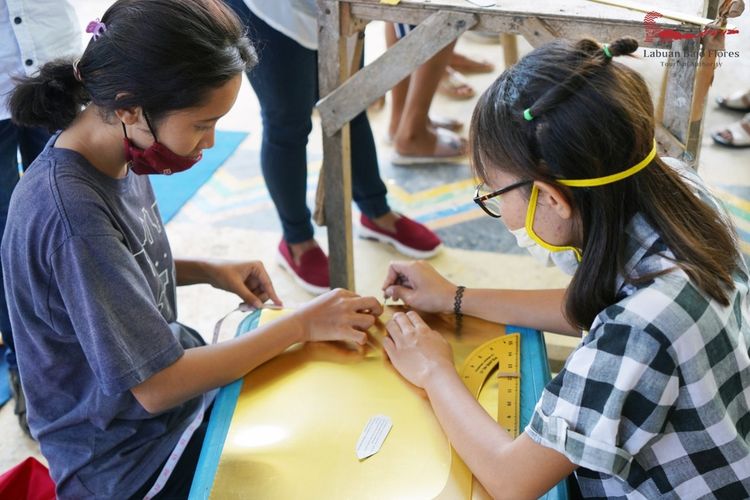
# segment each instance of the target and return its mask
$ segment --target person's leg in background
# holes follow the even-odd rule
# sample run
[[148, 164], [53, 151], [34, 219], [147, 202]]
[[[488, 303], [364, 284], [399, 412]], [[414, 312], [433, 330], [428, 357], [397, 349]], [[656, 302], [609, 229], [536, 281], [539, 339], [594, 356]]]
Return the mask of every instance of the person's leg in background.
[[[11, 195], [14, 188], [20, 178], [18, 160], [18, 154], [20, 149], [23, 168], [28, 167], [43, 149], [51, 134], [37, 128], [18, 127], [8, 119], [0, 121], [0, 243], [5, 227]], [[15, 411], [19, 420], [19, 424], [26, 434], [30, 435], [26, 418], [25, 400], [21, 389], [14, 349], [12, 331], [4, 292], [2, 268], [0, 266], [0, 330], [5, 348], [5, 354], [9, 369], [10, 383], [15, 401]]]
[[[394, 245], [400, 252], [415, 258], [428, 258], [436, 254], [441, 244], [439, 237], [425, 226], [403, 215], [392, 211], [386, 199], [387, 189], [380, 175], [376, 146], [366, 111], [363, 111], [350, 122], [352, 180], [352, 196], [361, 212], [359, 236]], [[360, 67], [364, 61], [364, 56], [360, 62]]]
[[725, 97], [720, 97], [716, 100], [720, 107], [729, 111], [742, 113], [746, 113], [741, 119], [724, 126], [716, 131], [712, 132], [711, 136], [717, 145], [733, 148], [750, 148], [750, 89], [745, 89]]
[[[315, 240], [310, 211], [306, 203], [307, 173], [306, 147], [312, 126], [311, 114], [318, 97], [318, 82], [317, 51], [308, 49], [271, 27], [258, 17], [240, 0], [226, 0], [246, 25], [258, 52], [259, 63], [247, 73], [260, 104], [263, 126], [261, 153], [261, 165], [265, 181], [282, 223], [283, 238], [279, 246], [279, 263], [291, 273], [297, 283], [311, 293], [321, 293], [329, 289], [328, 259]], [[363, 224], [371, 224], [375, 233], [367, 236], [394, 244], [390, 239], [404, 238], [401, 233], [408, 232], [409, 244], [416, 239], [418, 245], [436, 251], [441, 241], [431, 231], [417, 223], [392, 212], [386, 201], [386, 188], [379, 175], [375, 146], [368, 120], [364, 112], [351, 123], [353, 196], [365, 216]], [[381, 237], [379, 231], [388, 233]]]
[[279, 246], [280, 264], [287, 269], [301, 286], [312, 293], [322, 293], [329, 288], [327, 258], [315, 241], [310, 211], [306, 203], [307, 183], [307, 161], [306, 148], [312, 125], [311, 116], [317, 93], [317, 52], [304, 47], [271, 27], [249, 10], [242, 0], [227, 0], [226, 3], [232, 7], [248, 28], [258, 54], [259, 63], [248, 72], [248, 77], [260, 103], [263, 127], [261, 151], [261, 166], [264, 179], [282, 224], [283, 238]]
[[[14, 188], [19, 179], [19, 175], [17, 158], [18, 154], [18, 128], [11, 123], [10, 119], [0, 120], [0, 243], [5, 228], [11, 195]], [[2, 334], [3, 342], [7, 349], [6, 355], [10, 366], [15, 367], [15, 357], [12, 352], [13, 345], [10, 322], [5, 297], [4, 288], [0, 287], [0, 330]], [[0, 266], [0, 278], [2, 278], [2, 270]]]
[[[392, 103], [389, 133], [392, 139], [394, 152], [393, 164], [434, 163], [442, 161], [454, 161], [461, 158], [466, 152], [466, 145], [457, 134], [441, 127], [439, 123], [434, 123], [430, 120], [429, 113], [433, 98], [453, 52], [455, 42], [443, 49], [422, 65], [408, 78], [396, 85], [391, 91]], [[409, 26], [388, 23], [386, 27], [386, 42], [389, 47], [396, 43], [399, 39], [407, 34]], [[460, 123], [449, 123], [447, 128], [460, 128]]]

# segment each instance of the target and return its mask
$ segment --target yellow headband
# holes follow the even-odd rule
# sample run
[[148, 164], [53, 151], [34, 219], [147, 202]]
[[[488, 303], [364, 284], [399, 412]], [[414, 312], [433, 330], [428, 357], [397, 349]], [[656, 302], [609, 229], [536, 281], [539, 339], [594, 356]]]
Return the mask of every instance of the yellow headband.
[[609, 184], [626, 178], [635, 174], [647, 166], [653, 159], [656, 155], [656, 142], [654, 139], [653, 147], [647, 156], [640, 162], [632, 167], [620, 172], [602, 177], [588, 179], [566, 180], [568, 179], [556, 180], [557, 183], [567, 186], [574, 187], [594, 187]]
[[[602, 177], [589, 179], [567, 180], [556, 180], [557, 183], [572, 187], [592, 187], [604, 185], [618, 181], [633, 175], [643, 169], [652, 161], [656, 154], [656, 141], [654, 140], [653, 147], [645, 159], [640, 162], [636, 165], [618, 173]], [[565, 251], [569, 250], [574, 252], [576, 259], [580, 262], [582, 259], [581, 251], [577, 248], [570, 246], [561, 246], [553, 245], [545, 241], [535, 233], [533, 226], [535, 215], [538, 193], [537, 185], [533, 184], [525, 220], [525, 227], [530, 237], [538, 244], [542, 247], [553, 252]]]

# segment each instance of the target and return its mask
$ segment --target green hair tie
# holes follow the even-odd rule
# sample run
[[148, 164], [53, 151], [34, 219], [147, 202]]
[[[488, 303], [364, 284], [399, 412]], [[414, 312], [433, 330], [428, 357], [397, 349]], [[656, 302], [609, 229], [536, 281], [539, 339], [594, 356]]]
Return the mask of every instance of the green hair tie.
[[607, 43], [603, 44], [602, 48], [606, 56], [606, 57], [611, 59], [613, 56], [609, 49], [609, 44], [605, 44]]
[[523, 117], [528, 121], [532, 121], [534, 118], [531, 113], [530, 110], [530, 108], [526, 108], [523, 113]]

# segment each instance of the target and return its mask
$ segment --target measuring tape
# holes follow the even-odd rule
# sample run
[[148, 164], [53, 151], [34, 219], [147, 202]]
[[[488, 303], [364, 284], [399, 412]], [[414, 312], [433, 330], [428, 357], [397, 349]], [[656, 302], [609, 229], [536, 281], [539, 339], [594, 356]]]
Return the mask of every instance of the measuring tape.
[[[482, 389], [491, 376], [496, 373], [498, 380], [497, 422], [513, 437], [517, 437], [520, 431], [520, 333], [513, 333], [491, 340], [477, 347], [465, 360], [459, 372], [460, 377], [473, 396], [478, 399]], [[459, 498], [472, 499], [473, 474], [451, 446], [452, 461], [449, 474], [454, 480], [449, 480], [442, 492], [437, 496], [435, 500], [446, 500]]]

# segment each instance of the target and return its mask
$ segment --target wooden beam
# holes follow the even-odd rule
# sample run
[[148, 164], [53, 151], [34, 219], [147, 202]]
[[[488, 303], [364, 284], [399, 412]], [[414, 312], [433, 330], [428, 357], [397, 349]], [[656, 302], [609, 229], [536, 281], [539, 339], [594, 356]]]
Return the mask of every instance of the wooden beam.
[[[680, 143], [687, 144], [690, 126], [690, 114], [693, 98], [698, 59], [697, 55], [700, 49], [700, 40], [694, 39], [673, 41], [671, 51], [676, 57], [669, 57], [667, 61], [667, 86], [665, 94], [665, 105], [663, 113], [663, 125]], [[695, 160], [695, 156], [684, 156], [682, 159], [692, 164]]]
[[674, 135], [663, 126], [657, 123], [655, 132], [657, 144], [657, 154], [660, 156], [664, 156], [673, 157], [684, 161], [685, 145], [678, 140]]
[[[539, 47], [539, 46], [554, 40], [559, 36], [556, 31], [552, 28], [544, 21], [537, 17], [529, 17], [519, 22], [519, 31], [532, 47]], [[506, 66], [508, 66], [507, 61], [506, 62]]]
[[647, 13], [654, 11], [659, 12], [663, 17], [674, 20], [693, 24], [699, 26], [703, 26], [711, 23], [713, 19], [695, 15], [675, 10], [656, 7], [650, 4], [637, 2], [629, 0], [589, 0], [591, 1], [617, 7]]
[[411, 74], [414, 70], [456, 39], [463, 33], [477, 23], [474, 14], [441, 11], [437, 11], [377, 59], [354, 75], [339, 87], [327, 94], [321, 93], [322, 98], [317, 105], [325, 135], [330, 136], [340, 129], [396, 84]]
[[[601, 41], [608, 41], [627, 36], [634, 37], [642, 47], [667, 48], [671, 47], [671, 42], [656, 38], [646, 42], [642, 19], [629, 21], [621, 20], [598, 20], [587, 17], [577, 16], [553, 15], [545, 13], [513, 11], [506, 12], [475, 8], [473, 13], [477, 16], [479, 22], [471, 29], [490, 32], [523, 35], [522, 26], [526, 19], [536, 18], [543, 22], [561, 38], [577, 39], [584, 35], [590, 36]], [[427, 18], [440, 7], [429, 3], [421, 4], [400, 4], [396, 6], [389, 6], [357, 2], [351, 4], [352, 15], [362, 19], [418, 24]], [[661, 18], [656, 20], [654, 27], [660, 29], [668, 29], [687, 34], [695, 34], [701, 31], [700, 26], [679, 23]]]
[[507, 34], [505, 33], [500, 35], [501, 44], [503, 49], [504, 59], [504, 63], [507, 68], [515, 64], [518, 60], [518, 52], [516, 35], [512, 34]]
[[[319, 183], [318, 199], [323, 201], [323, 217], [328, 229], [329, 257], [329, 269], [331, 286], [355, 290], [353, 263], [351, 200], [351, 171], [349, 127], [348, 122], [334, 133], [323, 137], [323, 166]], [[342, 21], [339, 1], [333, 0], [318, 0], [319, 10], [319, 53], [318, 64], [320, 95], [325, 96], [331, 93], [348, 75], [348, 66], [346, 39], [341, 36]]]

